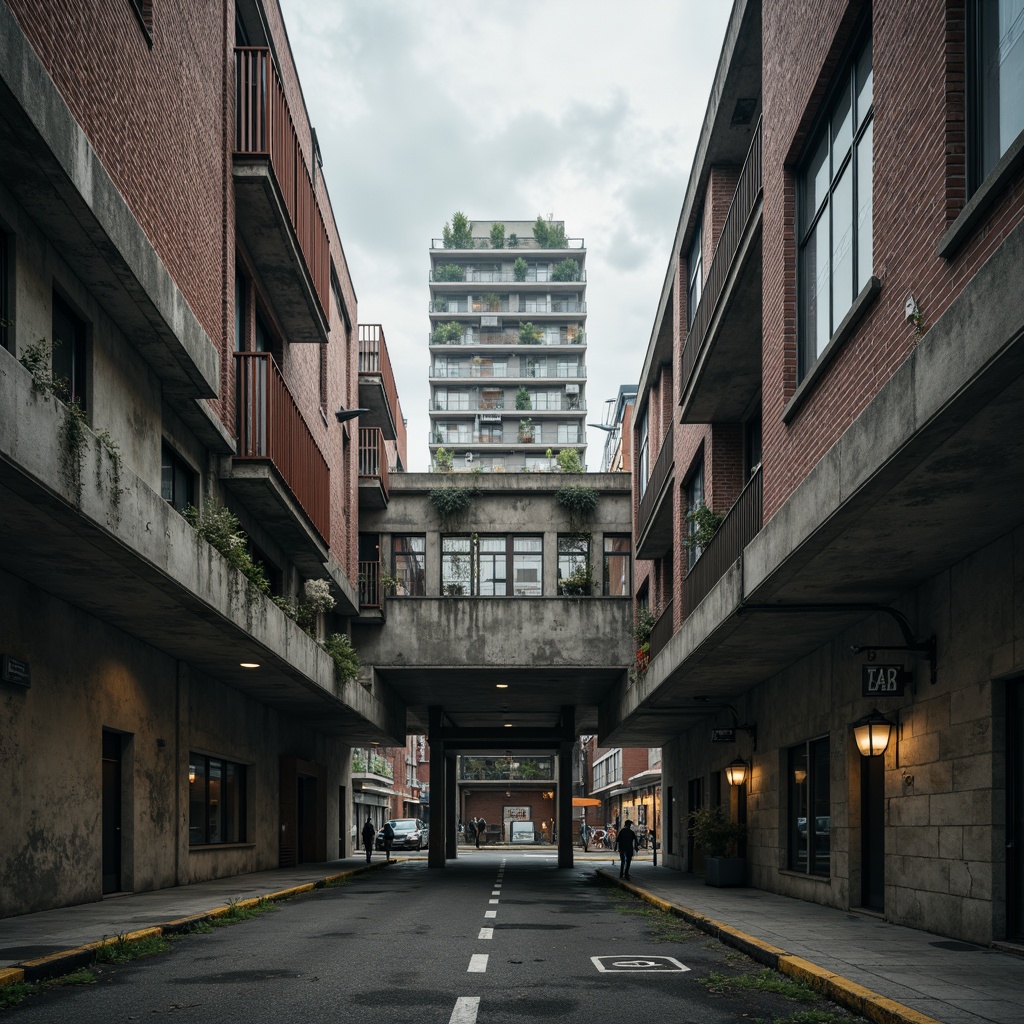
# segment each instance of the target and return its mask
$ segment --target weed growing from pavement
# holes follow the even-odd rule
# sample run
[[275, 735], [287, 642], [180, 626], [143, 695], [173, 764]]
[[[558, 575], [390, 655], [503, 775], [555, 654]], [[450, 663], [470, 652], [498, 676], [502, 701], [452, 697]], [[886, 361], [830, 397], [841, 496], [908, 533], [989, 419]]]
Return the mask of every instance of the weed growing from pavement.
[[122, 964], [138, 959], [156, 955], [167, 951], [171, 948], [169, 942], [161, 936], [154, 936], [130, 941], [124, 934], [119, 934], [115, 940], [101, 947], [97, 951], [95, 959], [97, 963]]
[[322, 889], [332, 889], [344, 886], [350, 885], [354, 879], [349, 875], [342, 876], [326, 880], [317, 888]]
[[697, 932], [676, 916], [644, 902], [626, 890], [612, 888], [607, 890], [609, 897], [617, 904], [616, 909], [619, 913], [643, 918], [650, 929], [652, 939], [656, 942], [668, 942], [679, 943], [687, 941], [695, 937]]
[[852, 1018], [848, 1015], [836, 1011], [813, 1009], [807, 1009], [782, 1017], [776, 1017], [771, 1024], [847, 1024]]
[[76, 986], [95, 984], [97, 979], [95, 974], [91, 970], [81, 969], [74, 972], [46, 981], [31, 983], [22, 982], [0, 987], [0, 1010], [10, 1008], [19, 1005], [29, 997], [40, 993], [48, 989], [67, 986]]
[[275, 909], [273, 904], [269, 899], [259, 898], [256, 903], [244, 906], [237, 900], [229, 900], [227, 905], [228, 909], [224, 914], [210, 919], [209, 923], [214, 927], [226, 926], [261, 916]]
[[[714, 970], [696, 980], [714, 994], [722, 994], [731, 989], [754, 991], [779, 995], [793, 1001], [810, 1002], [817, 1000], [819, 996], [809, 987], [803, 983], [786, 977], [769, 968], [763, 968], [755, 973], [745, 972], [740, 968], [739, 973], [728, 975]], [[814, 1024], [814, 1018], [808, 1018], [807, 1024]], [[803, 1024], [794, 1020], [792, 1024]], [[823, 1018], [824, 1022], [833, 1018]]]

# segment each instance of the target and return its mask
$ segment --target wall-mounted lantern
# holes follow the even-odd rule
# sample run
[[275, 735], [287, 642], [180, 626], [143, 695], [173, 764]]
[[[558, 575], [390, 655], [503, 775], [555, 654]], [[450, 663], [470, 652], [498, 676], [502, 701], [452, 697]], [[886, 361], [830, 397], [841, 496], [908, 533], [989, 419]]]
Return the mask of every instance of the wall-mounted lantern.
[[870, 713], [854, 723], [853, 728], [854, 737], [861, 755], [867, 757], [883, 755], [888, 746], [895, 725], [875, 708]]
[[738, 787], [743, 785], [747, 776], [748, 766], [746, 762], [741, 759], [737, 758], [725, 767], [725, 772], [728, 783], [732, 786]]

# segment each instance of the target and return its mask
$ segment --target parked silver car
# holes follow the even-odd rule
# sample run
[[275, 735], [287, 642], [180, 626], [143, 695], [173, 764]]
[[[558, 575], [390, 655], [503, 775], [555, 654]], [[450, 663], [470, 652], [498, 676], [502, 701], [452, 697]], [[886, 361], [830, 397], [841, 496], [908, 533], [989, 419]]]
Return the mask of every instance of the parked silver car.
[[[428, 846], [429, 830], [428, 826], [420, 819], [393, 819], [386, 823], [391, 825], [395, 833], [392, 846], [392, 850], [403, 849], [413, 849], [418, 851]], [[377, 833], [375, 844], [376, 850], [384, 850], [384, 833], [383, 828]]]

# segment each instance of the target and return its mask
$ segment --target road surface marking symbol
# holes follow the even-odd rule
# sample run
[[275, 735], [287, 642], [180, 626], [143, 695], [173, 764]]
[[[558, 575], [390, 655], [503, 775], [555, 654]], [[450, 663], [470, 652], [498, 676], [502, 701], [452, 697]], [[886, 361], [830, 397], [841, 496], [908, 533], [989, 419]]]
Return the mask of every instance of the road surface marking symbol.
[[479, 940], [489, 940], [493, 939], [494, 928], [484, 927], [480, 929], [478, 937]]
[[480, 997], [458, 997], [451, 1016], [449, 1024], [475, 1024], [479, 1007]]
[[632, 956], [620, 954], [612, 956], [594, 956], [590, 958], [599, 972], [606, 973], [673, 973], [688, 972], [689, 968], [673, 957], [667, 956]]
[[485, 919], [490, 918], [496, 918], [498, 912], [494, 910], [487, 910], [484, 915]]
[[498, 889], [492, 890], [491, 895], [494, 896], [500, 896], [500, 888]]
[[486, 973], [489, 954], [473, 954], [466, 972], [475, 973]]
[[488, 900], [488, 903], [492, 905], [498, 904], [500, 902], [499, 899], [493, 899], [493, 898]]

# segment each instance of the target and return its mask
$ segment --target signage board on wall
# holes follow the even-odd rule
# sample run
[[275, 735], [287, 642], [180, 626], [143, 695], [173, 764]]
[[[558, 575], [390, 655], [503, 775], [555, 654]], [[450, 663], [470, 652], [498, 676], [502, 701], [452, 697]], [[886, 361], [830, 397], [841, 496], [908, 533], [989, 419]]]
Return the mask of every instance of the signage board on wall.
[[4, 682], [25, 687], [31, 686], [30, 667], [28, 662], [8, 655], [2, 655], [2, 678]]
[[904, 669], [903, 664], [880, 664], [873, 663], [862, 665], [862, 697], [885, 696], [903, 696], [906, 683], [910, 675]]
[[733, 728], [719, 728], [711, 730], [711, 743], [735, 743], [736, 739], [735, 732], [737, 731]]
[[506, 806], [503, 810], [503, 820], [510, 821], [526, 821], [531, 819], [531, 810], [530, 806]]

